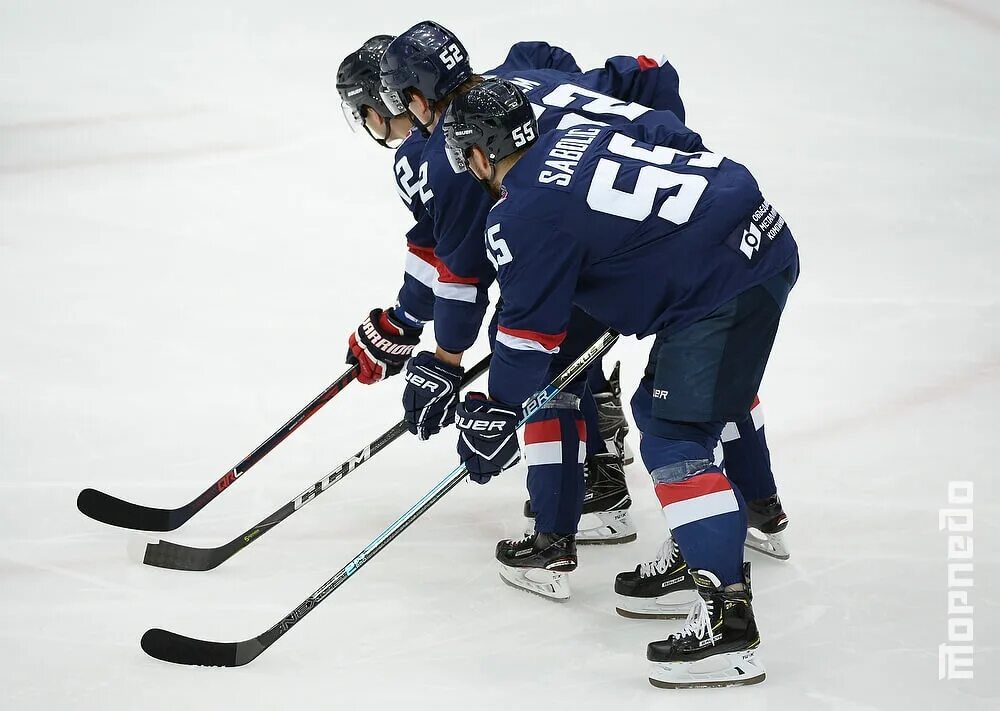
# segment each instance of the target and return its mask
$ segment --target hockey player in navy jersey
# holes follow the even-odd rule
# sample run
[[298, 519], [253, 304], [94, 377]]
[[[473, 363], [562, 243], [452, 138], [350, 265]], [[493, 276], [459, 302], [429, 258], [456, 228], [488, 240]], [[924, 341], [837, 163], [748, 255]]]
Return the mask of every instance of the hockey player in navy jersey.
[[[395, 113], [408, 113], [417, 129], [429, 135], [421, 158], [420, 175], [426, 175], [426, 206], [434, 225], [434, 252], [420, 254], [437, 275], [433, 316], [438, 351], [418, 354], [406, 364], [408, 383], [403, 404], [412, 430], [425, 439], [452, 421], [461, 374], [461, 355], [474, 343], [487, 308], [487, 290], [496, 273], [483, 254], [481, 228], [491, 201], [468, 176], [454, 174], [446, 159], [442, 134], [436, 127], [454, 92], [483, 79], [472, 72], [467, 50], [453, 33], [433, 22], [421, 22], [391, 41], [381, 61], [384, 104]], [[527, 434], [537, 445], [527, 452], [530, 513], [534, 513], [536, 531], [580, 531], [580, 542], [623, 542], [636, 538], [628, 509], [631, 504], [618, 451], [609, 451], [600, 437], [595, 402], [583, 379], [557, 399]], [[524, 86], [539, 102], [537, 109], [547, 130], [566, 123], [621, 121], [649, 109], [641, 102], [683, 113], [676, 73], [671, 66], [643, 58], [613, 57], [602, 68], [581, 73], [577, 67], [532, 68], [510, 58], [488, 74], [508, 77]], [[582, 350], [603, 330], [604, 326], [581, 311], [574, 313], [574, 323], [562, 357], [571, 360], [573, 342]], [[584, 516], [578, 522], [577, 505], [565, 502], [584, 500]], [[586, 461], [586, 488], [581, 472]]]
[[[727, 422], [749, 412], [764, 372], [783, 307], [798, 274], [797, 247], [787, 226], [744, 166], [706, 148], [700, 137], [669, 112], [648, 112], [631, 123], [606, 127], [589, 125], [541, 134], [528, 98], [513, 83], [495, 79], [472, 87], [453, 101], [443, 122], [448, 154], [456, 171], [469, 170], [497, 199], [485, 222], [485, 248], [496, 268], [503, 302], [498, 331], [518, 334], [518, 344], [498, 338], [489, 376], [489, 395], [469, 394], [456, 410], [459, 455], [474, 477], [487, 478], [499, 473], [518, 457], [516, 426], [522, 415], [520, 404], [545, 382], [553, 353], [564, 341], [574, 305], [625, 335], [654, 336], [647, 369], [631, 405], [642, 435], [641, 452], [671, 532], [690, 568], [700, 598], [682, 631], [648, 646], [652, 684], [665, 687], [750, 684], [764, 679], [764, 667], [755, 654], [760, 641], [752, 610], [749, 569], [742, 559], [748, 515], [740, 493], [713, 462], [713, 451]], [[549, 584], [556, 585], [570, 544], [539, 535], [525, 557], [534, 559], [535, 578], [547, 571]]]
[[[433, 227], [434, 252], [422, 251], [423, 267], [441, 282], [434, 308], [438, 352], [420, 354], [407, 367], [416, 376], [404, 396], [412, 429], [426, 437], [451, 421], [461, 351], [473, 341], [485, 307], [485, 291], [495, 272], [483, 259], [479, 229], [491, 202], [471, 181], [454, 173], [445, 163], [442, 133], [434, 130], [452, 95], [482, 79], [472, 73], [465, 47], [453, 34], [433, 22], [419, 23], [391, 43], [382, 59], [383, 100], [396, 114], [407, 113], [418, 128], [429, 134], [419, 165]], [[627, 540], [633, 531], [626, 509], [630, 502], [615, 451], [604, 456], [588, 437], [587, 486], [583, 516], [578, 524], [572, 517], [575, 507], [559, 503], [579, 496], [582, 488], [566, 481], [577, 467], [556, 459], [578, 449], [577, 438], [583, 430], [576, 407], [577, 396], [586, 415], [593, 412], [588, 392], [577, 387], [525, 432], [532, 445], [526, 452], [529, 469], [529, 492], [545, 511], [535, 531], [558, 533], [580, 529], [578, 540]], [[513, 50], [507, 61], [489, 74], [508, 77], [528, 93], [543, 132], [571, 125], [627, 122], [657, 107], [684, 116], [676, 72], [666, 62], [615, 56], [603, 67], [586, 73], [523, 69]], [[752, 418], [746, 412], [730, 429], [744, 437], [727, 437], [725, 447], [735, 479], [745, 479], [760, 500], [753, 503], [754, 524], [775, 535], [786, 524], [770, 470], [763, 430], [753, 428], [759, 417]], [[616, 584], [623, 614], [654, 617], [677, 612], [660, 592], [683, 562], [671, 556], [622, 574]], [[557, 371], [595, 338], [603, 326], [578, 309], [567, 340], [551, 366]], [[617, 397], [605, 396], [600, 413], [617, 411], [616, 422], [623, 422]], [[518, 336], [501, 332], [499, 337], [514, 342]], [[769, 553], [775, 554], [773, 542], [765, 541]], [[429, 383], [439, 388], [435, 393], [425, 386]]]
[[[417, 222], [407, 234], [408, 251], [403, 284], [393, 309], [374, 309], [349, 340], [348, 362], [359, 363], [361, 383], [372, 383], [395, 374], [410, 355], [425, 323], [433, 318], [436, 295], [452, 296], [460, 286], [450, 283], [446, 265], [434, 254], [433, 221], [424, 205], [433, 195], [427, 184], [427, 165], [419, 160], [427, 134], [414, 128], [409, 113], [390, 111], [380, 95], [378, 59], [393, 37], [380, 34], [346, 57], [338, 69], [337, 86], [345, 114], [354, 131], [362, 126], [373, 140], [385, 147], [396, 147], [394, 170], [398, 193]], [[621, 406], [617, 365], [608, 381], [598, 365], [589, 374], [597, 389], [594, 400], [590, 400], [592, 421], [598, 423], [588, 440], [587, 508], [580, 542], [621, 543], [636, 538], [627, 510], [630, 503], [621, 464], [627, 425]], [[521, 42], [512, 46], [501, 70], [546, 69], [558, 71], [560, 76], [582, 73], [570, 53], [542, 42]], [[629, 86], [626, 76], [656, 66], [656, 62], [643, 58], [618, 57], [610, 61], [603, 73], [617, 73], [620, 85]], [[526, 515], [533, 514], [527, 501]]]

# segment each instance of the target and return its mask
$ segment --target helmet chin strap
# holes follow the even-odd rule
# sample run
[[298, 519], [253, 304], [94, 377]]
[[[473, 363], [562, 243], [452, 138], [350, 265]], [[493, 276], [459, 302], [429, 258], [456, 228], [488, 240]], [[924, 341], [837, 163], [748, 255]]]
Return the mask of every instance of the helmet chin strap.
[[499, 199], [500, 195], [499, 189], [493, 187], [492, 182], [496, 174], [496, 165], [492, 161], [489, 163], [490, 167], [490, 175], [486, 178], [475, 177], [477, 181], [490, 196], [495, 200]]
[[410, 97], [408, 93], [405, 96], [407, 102], [406, 113], [409, 117], [413, 125], [421, 134], [425, 138], [429, 137], [431, 132], [430, 128], [434, 121], [433, 110], [431, 121], [425, 124], [415, 115], [409, 107]]
[[383, 148], [392, 149], [392, 147], [388, 145], [389, 135], [391, 131], [389, 120], [385, 120], [386, 128], [383, 137], [379, 138], [373, 133], [366, 123], [363, 124], [365, 129], [369, 136]]

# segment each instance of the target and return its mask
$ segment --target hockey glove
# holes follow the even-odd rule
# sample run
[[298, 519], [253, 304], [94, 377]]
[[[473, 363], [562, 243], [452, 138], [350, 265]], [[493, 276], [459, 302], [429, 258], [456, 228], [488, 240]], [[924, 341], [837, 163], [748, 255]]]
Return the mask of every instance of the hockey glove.
[[418, 343], [422, 329], [409, 326], [398, 321], [390, 312], [377, 308], [371, 311], [369, 315], [349, 338], [349, 349], [346, 360], [347, 364], [357, 364], [360, 368], [358, 380], [365, 384], [371, 384], [398, 373]]
[[458, 398], [459, 387], [464, 373], [464, 368], [440, 361], [432, 353], [424, 351], [418, 354], [407, 363], [405, 377], [407, 384], [404, 390], [402, 399], [405, 412], [404, 416], [411, 433], [415, 434], [422, 440], [428, 439], [453, 421]]
[[516, 464], [521, 457], [516, 430], [522, 415], [520, 407], [504, 405], [488, 399], [481, 393], [470, 393], [456, 410], [456, 426], [460, 431], [457, 449], [461, 460], [466, 466], [473, 481], [482, 484], [487, 483], [491, 477]]

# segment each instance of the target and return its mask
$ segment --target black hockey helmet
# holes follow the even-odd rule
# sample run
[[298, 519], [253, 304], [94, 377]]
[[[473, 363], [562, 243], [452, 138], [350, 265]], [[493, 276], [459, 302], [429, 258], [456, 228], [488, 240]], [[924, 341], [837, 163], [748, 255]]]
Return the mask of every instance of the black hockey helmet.
[[537, 121], [531, 106], [524, 94], [515, 84], [504, 79], [489, 78], [453, 100], [446, 113], [443, 122], [447, 156], [455, 172], [464, 172], [468, 170], [468, 152], [474, 146], [478, 146], [485, 154], [491, 165], [514, 153], [535, 143], [538, 137]]
[[[379, 75], [381, 56], [394, 37], [389, 35], [377, 35], [366, 41], [359, 49], [345, 57], [338, 68], [336, 87], [341, 98], [344, 115], [353, 132], [363, 127], [368, 131], [365, 121], [365, 111], [372, 110], [387, 121], [397, 115], [387, 107], [381, 97], [382, 86]], [[368, 132], [374, 139], [385, 145], [385, 138], [380, 139]]]
[[407, 112], [411, 90], [416, 89], [431, 103], [440, 100], [473, 75], [466, 48], [453, 32], [432, 21], [422, 21], [400, 35], [389, 44], [381, 58], [380, 69], [383, 91], [382, 98], [385, 105], [398, 114]]

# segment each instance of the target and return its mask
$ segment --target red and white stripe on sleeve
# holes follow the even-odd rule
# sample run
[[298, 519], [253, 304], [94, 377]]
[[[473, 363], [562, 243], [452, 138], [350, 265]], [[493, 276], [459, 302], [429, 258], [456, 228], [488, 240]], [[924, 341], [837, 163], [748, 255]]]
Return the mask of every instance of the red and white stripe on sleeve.
[[556, 334], [549, 334], [528, 330], [509, 328], [499, 325], [495, 341], [515, 350], [530, 350], [553, 354], [558, 352], [559, 346], [566, 337], [566, 331]]
[[447, 267], [435, 254], [433, 248], [408, 243], [408, 252], [404, 270], [410, 275], [432, 290], [436, 297], [476, 304], [478, 277], [461, 277], [450, 271]]

